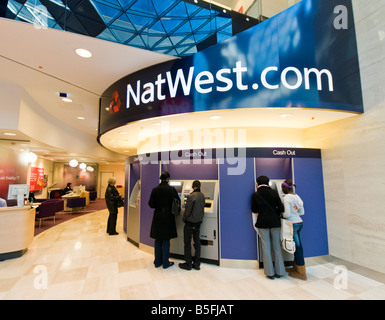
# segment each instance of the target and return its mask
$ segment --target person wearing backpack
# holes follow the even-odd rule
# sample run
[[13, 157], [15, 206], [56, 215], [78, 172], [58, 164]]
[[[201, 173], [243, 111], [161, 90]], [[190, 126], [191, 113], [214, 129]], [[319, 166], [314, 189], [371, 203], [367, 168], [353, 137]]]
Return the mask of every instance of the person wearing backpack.
[[150, 233], [151, 238], [155, 239], [154, 252], [155, 250], [155, 258], [154, 262], [156, 269], [162, 265], [164, 269], [168, 268], [175, 263], [169, 261], [170, 243], [170, 239], [177, 238], [177, 232], [175, 218], [172, 211], [173, 198], [179, 198], [178, 194], [175, 188], [169, 185], [170, 174], [166, 171], [161, 174], [160, 178], [161, 182], [157, 187], [153, 188], [148, 203], [151, 208], [155, 209], [152, 221]]
[[296, 187], [291, 180], [286, 180], [282, 183], [281, 187], [284, 194], [283, 200], [284, 204], [284, 212], [282, 216], [286, 219], [292, 222], [293, 226], [293, 237], [295, 244], [296, 248], [294, 254], [294, 267], [288, 272], [289, 276], [298, 279], [307, 280], [303, 249], [300, 232], [303, 227], [303, 221], [300, 216], [305, 213], [302, 199], [294, 192], [294, 187]]
[[[281, 245], [281, 214], [284, 210], [284, 207], [276, 190], [271, 189], [269, 185], [269, 178], [266, 176], [259, 176], [257, 180], [258, 187], [257, 191], [253, 193], [251, 206], [252, 214], [257, 215], [257, 219], [255, 226], [262, 244], [262, 252], [263, 256], [264, 272], [267, 277], [271, 279], [278, 278], [285, 274], [285, 269]], [[274, 265], [273, 262], [273, 256], [274, 258]]]
[[[182, 220], [185, 223], [184, 228], [184, 253], [185, 263], [180, 263], [179, 266], [182, 269], [186, 270], [190, 270], [193, 268], [200, 271], [200, 254], [201, 250], [200, 235], [200, 227], [203, 220], [204, 214], [205, 202], [205, 198], [204, 194], [200, 191], [201, 184], [199, 180], [195, 180], [192, 184], [193, 191], [188, 197], [186, 202], [185, 209]], [[191, 240], [193, 237], [195, 251], [194, 262], [192, 258], [191, 249]]]

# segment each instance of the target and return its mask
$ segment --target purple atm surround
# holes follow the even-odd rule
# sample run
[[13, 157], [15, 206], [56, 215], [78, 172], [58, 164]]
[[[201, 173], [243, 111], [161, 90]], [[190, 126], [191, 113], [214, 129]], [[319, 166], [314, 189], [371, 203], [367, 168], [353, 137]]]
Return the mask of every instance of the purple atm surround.
[[328, 254], [327, 230], [321, 156], [320, 150], [312, 149], [297, 149], [296, 156], [285, 156], [273, 157], [269, 148], [256, 148], [247, 154], [245, 161], [245, 171], [240, 175], [228, 175], [228, 168], [233, 166], [222, 160], [220, 164], [194, 164], [142, 164], [134, 163], [130, 164], [130, 191], [140, 176], [141, 182], [141, 207], [140, 230], [140, 243], [150, 246], [154, 246], [154, 240], [149, 237], [153, 211], [147, 204], [152, 188], [158, 185], [160, 171], [169, 170], [172, 180], [183, 179], [219, 180], [220, 258], [225, 259], [258, 260], [256, 236], [252, 223], [250, 206], [251, 202], [251, 196], [255, 189], [255, 178], [260, 175], [266, 175], [273, 179], [294, 179], [297, 186], [297, 192], [303, 200], [305, 205], [304, 227], [302, 233], [305, 257], [319, 256]]

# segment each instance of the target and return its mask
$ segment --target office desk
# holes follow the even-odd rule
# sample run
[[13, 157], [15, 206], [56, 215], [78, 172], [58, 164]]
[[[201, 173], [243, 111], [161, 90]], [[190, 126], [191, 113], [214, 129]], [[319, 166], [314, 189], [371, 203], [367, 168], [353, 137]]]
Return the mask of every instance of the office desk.
[[26, 206], [22, 207], [0, 207], [0, 261], [20, 257], [26, 252], [34, 237], [35, 217], [35, 208], [31, 208], [30, 206]]

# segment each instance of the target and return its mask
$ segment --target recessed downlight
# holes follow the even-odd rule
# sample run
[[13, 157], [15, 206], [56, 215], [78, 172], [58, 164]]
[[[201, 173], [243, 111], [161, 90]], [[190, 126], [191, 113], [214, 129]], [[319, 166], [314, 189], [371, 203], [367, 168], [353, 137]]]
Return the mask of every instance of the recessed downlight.
[[208, 119], [214, 120], [218, 120], [222, 119], [222, 116], [214, 115], [216, 116], [212, 116]]
[[86, 118], [79, 116], [78, 115], [77, 119], [82, 120], [84, 120]]
[[5, 132], [4, 135], [10, 136], [14, 136], [17, 134], [13, 133]]
[[77, 54], [81, 57], [85, 58], [89, 58], [92, 57], [92, 53], [89, 51], [85, 49], [79, 48], [75, 50]]
[[68, 102], [72, 102], [72, 99], [68, 98], [62, 98], [62, 101], [70, 103]]

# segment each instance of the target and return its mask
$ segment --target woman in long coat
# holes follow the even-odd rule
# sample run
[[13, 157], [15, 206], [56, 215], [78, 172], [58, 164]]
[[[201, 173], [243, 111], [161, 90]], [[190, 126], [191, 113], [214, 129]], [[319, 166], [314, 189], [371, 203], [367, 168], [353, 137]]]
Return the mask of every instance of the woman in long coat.
[[105, 196], [106, 205], [108, 209], [109, 213], [109, 215], [107, 223], [107, 233], [110, 235], [119, 235], [116, 231], [116, 224], [118, 211], [118, 207], [117, 202], [121, 197], [115, 186], [116, 182], [116, 178], [112, 177], [108, 179], [108, 185], [106, 189]]
[[177, 237], [175, 218], [171, 211], [173, 198], [178, 196], [178, 195], [174, 187], [169, 186], [169, 182], [170, 176], [168, 172], [163, 172], [160, 177], [161, 183], [152, 190], [148, 203], [150, 207], [155, 209], [151, 227], [150, 236], [151, 238], [155, 239], [155, 259], [154, 261], [155, 267], [159, 267], [163, 264], [163, 268], [167, 268], [173, 265], [175, 263], [169, 261], [170, 239]]

